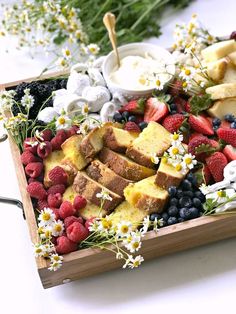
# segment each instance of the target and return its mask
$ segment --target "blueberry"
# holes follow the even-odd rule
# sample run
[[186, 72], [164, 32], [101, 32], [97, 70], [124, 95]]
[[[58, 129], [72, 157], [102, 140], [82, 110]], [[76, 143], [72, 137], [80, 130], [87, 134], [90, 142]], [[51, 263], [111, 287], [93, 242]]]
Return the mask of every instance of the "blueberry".
[[219, 126], [215, 126], [217, 125], [213, 126], [213, 130], [216, 131], [219, 129]]
[[235, 118], [234, 115], [230, 114], [226, 114], [224, 117], [225, 120], [231, 123], [232, 121], [233, 123]]
[[202, 203], [199, 198], [193, 198], [192, 202], [195, 207], [198, 208], [202, 208]]
[[134, 115], [130, 115], [132, 116], [129, 116], [128, 121], [132, 122], [136, 122], [136, 117]]
[[193, 219], [199, 217], [199, 210], [195, 207], [191, 207], [190, 209], [189, 207], [190, 216], [191, 214], [191, 219]]
[[191, 219], [191, 213], [189, 209], [190, 208], [183, 207], [182, 209], [181, 207], [179, 214], [181, 219], [182, 218], [185, 220]]
[[182, 189], [178, 189], [176, 195], [176, 196], [179, 200], [183, 195], [183, 193]]
[[177, 223], [178, 221], [176, 217], [169, 217], [168, 221], [167, 222], [168, 225], [172, 225]]
[[191, 198], [192, 199], [194, 195], [195, 194], [191, 191], [183, 191], [183, 196], [187, 196]]
[[185, 181], [184, 179], [181, 185], [182, 189], [187, 191], [192, 190], [192, 184], [189, 180], [185, 179]]
[[194, 194], [194, 196], [200, 200], [201, 202], [205, 202], [205, 198], [204, 194], [200, 191], [196, 191]]
[[167, 221], [169, 217], [168, 213], [164, 212], [163, 212], [161, 216], [163, 219], [163, 220], [167, 222]]
[[168, 189], [169, 196], [172, 197], [176, 195], [177, 189], [175, 186], [170, 186]]
[[186, 179], [194, 185], [197, 185], [197, 179], [195, 175], [191, 172], [189, 172], [186, 177]]
[[173, 104], [169, 104], [171, 105], [169, 106], [171, 111], [175, 110], [176, 112], [177, 108], [177, 107], [175, 103], [171, 103]]
[[139, 124], [139, 128], [142, 130], [146, 128], [148, 124], [149, 123], [142, 121], [144, 122], [140, 122]]
[[179, 222], [184, 222], [184, 219], [182, 218], [178, 218], [178, 222], [181, 223]]
[[122, 122], [123, 118], [121, 114], [118, 112], [114, 114], [113, 118], [115, 122], [120, 122], [118, 123]]
[[214, 126], [218, 126], [219, 127], [221, 123], [221, 120], [218, 118], [214, 118], [212, 121], [212, 125]]
[[124, 118], [126, 122], [127, 121], [130, 115], [128, 111], [124, 111], [122, 114], [123, 120]]
[[171, 198], [169, 202], [169, 205], [172, 206], [177, 206], [178, 204], [178, 199], [176, 198]]
[[236, 129], [236, 120], [234, 120], [231, 124], [230, 126], [232, 129]]
[[155, 220], [155, 218], [158, 220], [162, 218], [160, 214], [154, 213], [153, 212], [150, 216], [150, 220], [153, 221]]
[[184, 197], [181, 197], [179, 201], [179, 205], [182, 207], [190, 207], [192, 206], [192, 202], [191, 198], [187, 196], [182, 196]]
[[167, 211], [170, 217], [171, 216], [176, 217], [178, 215], [179, 211], [177, 207], [175, 206], [170, 206], [167, 210]]

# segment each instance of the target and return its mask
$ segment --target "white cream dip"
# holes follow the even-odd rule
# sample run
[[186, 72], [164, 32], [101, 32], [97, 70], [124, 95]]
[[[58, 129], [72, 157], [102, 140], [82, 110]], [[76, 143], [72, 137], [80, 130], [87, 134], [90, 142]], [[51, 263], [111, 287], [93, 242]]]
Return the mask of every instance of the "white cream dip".
[[109, 79], [114, 83], [118, 85], [123, 88], [136, 91], [140, 90], [144, 90], [157, 87], [161, 87], [160, 85], [158, 86], [157, 83], [163, 86], [166, 82], [170, 80], [171, 75], [167, 73], [168, 67], [165, 63], [163, 59], [154, 59], [147, 53], [143, 56], [128, 56], [123, 58], [120, 63], [120, 67], [115, 67], [111, 73]]

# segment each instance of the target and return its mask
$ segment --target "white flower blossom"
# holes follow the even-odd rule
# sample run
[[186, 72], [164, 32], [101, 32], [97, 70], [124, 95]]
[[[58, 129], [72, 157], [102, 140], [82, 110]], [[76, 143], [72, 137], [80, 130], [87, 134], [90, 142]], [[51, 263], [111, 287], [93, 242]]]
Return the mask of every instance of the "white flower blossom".
[[96, 194], [96, 197], [101, 199], [104, 200], [112, 201], [112, 197], [108, 194], [110, 193], [104, 189], [103, 188], [101, 192]]
[[128, 221], [121, 221], [121, 222], [117, 224], [116, 235], [119, 237], [123, 237], [127, 236], [131, 233], [132, 229], [132, 224]]
[[64, 230], [64, 225], [62, 221], [60, 220], [55, 221], [52, 225], [52, 235], [56, 237], [59, 236], [61, 236]]
[[24, 92], [25, 95], [23, 96], [21, 100], [21, 104], [22, 106], [27, 108], [29, 109], [33, 106], [35, 101], [33, 96], [31, 95], [30, 94], [30, 89], [25, 89]]
[[45, 226], [51, 224], [55, 219], [55, 215], [53, 211], [49, 208], [44, 208], [43, 212], [42, 210], [41, 212], [38, 219], [40, 223], [40, 226]]
[[144, 258], [140, 255], [136, 256], [133, 260], [133, 257], [130, 263], [128, 263], [128, 267], [132, 269], [135, 268], [139, 267], [144, 260]]
[[190, 153], [189, 154], [185, 154], [183, 157], [183, 167], [185, 167], [189, 169], [193, 169], [196, 164], [197, 164], [197, 159], [196, 161], [195, 156]]
[[58, 117], [56, 121], [56, 129], [58, 130], [63, 129], [67, 129], [71, 127], [71, 123], [72, 123], [71, 119], [67, 116], [66, 115], [62, 115]]

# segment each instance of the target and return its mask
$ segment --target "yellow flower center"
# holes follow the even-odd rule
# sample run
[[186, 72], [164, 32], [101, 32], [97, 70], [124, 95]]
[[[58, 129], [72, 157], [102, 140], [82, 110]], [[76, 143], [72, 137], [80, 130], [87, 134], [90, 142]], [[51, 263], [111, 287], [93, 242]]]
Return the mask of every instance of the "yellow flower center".
[[161, 83], [159, 79], [156, 80], [156, 85], [159, 86], [161, 85]]
[[138, 243], [137, 241], [133, 243], [132, 246], [135, 250], [136, 249], [139, 247], [139, 241]]
[[162, 157], [162, 161], [163, 163], [167, 163], [168, 159], [167, 161], [167, 157]]
[[61, 66], [65, 66], [66, 65], [66, 61], [63, 59], [62, 58], [60, 62]]
[[145, 85], [146, 81], [146, 79], [144, 78], [140, 78], [139, 81], [140, 84]]
[[41, 248], [37, 248], [35, 251], [35, 253], [39, 254], [40, 252], [41, 254], [42, 250]]
[[67, 49], [66, 48], [65, 53], [66, 56], [70, 56], [71, 54], [69, 49]]
[[188, 158], [185, 158], [185, 163], [188, 165], [192, 163], [192, 159], [190, 157], [186, 157]]
[[185, 69], [185, 75], [189, 76], [191, 73], [190, 69]]
[[108, 220], [104, 219], [102, 222], [102, 225], [104, 229], [110, 229], [112, 226], [112, 222]]
[[173, 140], [178, 140], [179, 138], [179, 134], [175, 133], [173, 135]]
[[85, 105], [83, 109], [84, 113], [88, 113], [89, 112], [89, 108], [88, 105]]
[[42, 216], [42, 220], [47, 221], [49, 221], [51, 217], [52, 216], [48, 213], [43, 213]]
[[217, 194], [219, 197], [225, 197], [226, 196], [226, 192], [221, 190], [222, 191], [218, 191]]
[[44, 234], [46, 238], [50, 238], [51, 236], [51, 231], [50, 230], [46, 230]]
[[122, 233], [127, 233], [129, 229], [127, 225], [123, 225], [121, 228]]
[[133, 264], [134, 267], [138, 267], [140, 263], [138, 262], [140, 261], [135, 261]]
[[176, 147], [175, 146], [172, 150], [172, 154], [175, 155], [177, 155], [179, 153], [179, 149]]
[[55, 261], [59, 261], [60, 260], [59, 255], [58, 257], [57, 255], [53, 257], [54, 262]]
[[55, 231], [58, 232], [62, 231], [62, 229], [61, 225], [57, 224], [54, 226]]
[[58, 119], [58, 123], [62, 125], [65, 124], [65, 118], [63, 117], [59, 117]]
[[181, 164], [177, 164], [175, 167], [175, 168], [177, 171], [181, 171], [182, 169], [182, 165]]

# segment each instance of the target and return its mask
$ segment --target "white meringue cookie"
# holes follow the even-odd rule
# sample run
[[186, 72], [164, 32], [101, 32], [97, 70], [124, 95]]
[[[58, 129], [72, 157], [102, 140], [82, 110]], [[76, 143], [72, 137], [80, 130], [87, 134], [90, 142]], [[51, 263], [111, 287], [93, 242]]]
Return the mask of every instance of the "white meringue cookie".
[[104, 56], [102, 56], [98, 58], [93, 62], [93, 67], [96, 68], [101, 72], [102, 70], [102, 66], [104, 61], [106, 57]]
[[236, 180], [236, 160], [234, 160], [229, 163], [228, 163], [224, 169], [224, 178], [232, 182], [235, 182]]
[[115, 104], [120, 107], [128, 102], [128, 101], [122, 94], [118, 92], [114, 92], [113, 95], [113, 99], [112, 99]]
[[102, 109], [103, 104], [109, 101], [110, 99], [110, 93], [108, 89], [102, 86], [92, 86], [94, 87], [88, 86], [90, 87], [85, 87], [82, 94], [82, 97], [86, 98], [88, 101], [89, 107], [91, 112], [97, 112]]
[[79, 72], [83, 72], [87, 71], [88, 67], [89, 66], [84, 63], [78, 63], [72, 66], [70, 72], [71, 70], [71, 74], [73, 71]]
[[117, 106], [112, 102], [109, 102], [105, 103], [101, 109], [100, 114], [100, 118], [102, 123], [109, 121], [111, 121], [115, 112], [117, 111]]
[[77, 73], [76, 71], [72, 71], [68, 79], [67, 85], [67, 89], [68, 93], [76, 94], [80, 96], [81, 96], [84, 89], [85, 88], [89, 86], [90, 86], [90, 81], [89, 76], [85, 74]]
[[67, 112], [67, 108], [70, 104], [75, 102], [81, 98], [81, 97], [75, 94], [70, 94], [68, 93], [61, 96], [55, 97], [55, 98], [53, 102], [53, 106], [55, 111], [60, 115], [63, 110]]
[[92, 86], [104, 86], [105, 88], [106, 84], [106, 83], [102, 75], [98, 69], [96, 68], [90, 68], [89, 70], [88, 68], [88, 73], [91, 83]]
[[39, 112], [38, 119], [39, 120], [40, 120], [46, 123], [50, 123], [54, 118], [54, 117], [58, 117], [58, 114], [53, 107], [47, 107], [43, 109]]
[[216, 213], [223, 212], [231, 210], [236, 210], [236, 201], [231, 201], [233, 202], [226, 203], [226, 204], [221, 206], [217, 208], [216, 209], [215, 211]]
[[68, 94], [68, 91], [65, 89], [60, 89], [53, 92], [53, 99], [54, 99], [59, 96], [62, 96]]
[[78, 114], [83, 106], [84, 105], [88, 103], [87, 99], [86, 99], [82, 97], [78, 97], [78, 98], [69, 102], [65, 108], [65, 110], [70, 118], [71, 118]]

